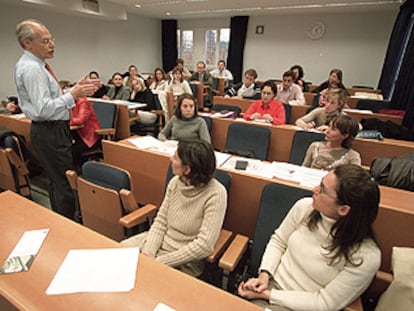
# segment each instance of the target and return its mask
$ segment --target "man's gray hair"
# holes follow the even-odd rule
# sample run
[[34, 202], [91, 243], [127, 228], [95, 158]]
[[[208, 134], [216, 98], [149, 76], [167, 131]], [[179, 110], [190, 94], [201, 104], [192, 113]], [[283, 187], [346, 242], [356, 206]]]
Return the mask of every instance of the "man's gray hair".
[[21, 22], [17, 25], [16, 30], [16, 36], [19, 43], [24, 49], [25, 47], [22, 41], [24, 39], [29, 39], [30, 41], [34, 39], [34, 35], [35, 31], [33, 26], [37, 25], [40, 26], [45, 26], [40, 21], [33, 19], [29, 19]]

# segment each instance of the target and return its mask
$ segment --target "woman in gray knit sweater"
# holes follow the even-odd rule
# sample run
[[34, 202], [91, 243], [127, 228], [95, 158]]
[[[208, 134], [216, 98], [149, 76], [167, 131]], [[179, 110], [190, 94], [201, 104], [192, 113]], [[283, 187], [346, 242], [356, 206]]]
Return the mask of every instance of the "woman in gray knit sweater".
[[152, 226], [148, 232], [134, 236], [121, 243], [128, 246], [140, 246], [142, 252], [153, 257], [158, 261], [178, 269], [193, 276], [199, 276], [203, 271], [205, 258], [209, 256], [212, 252], [221, 230], [227, 206], [227, 194], [224, 186], [213, 177], [216, 166], [214, 151], [211, 145], [205, 141], [199, 139], [195, 140], [180, 140], [176, 153], [171, 158], [171, 166], [175, 177], [169, 182], [164, 199]]
[[197, 115], [197, 110], [195, 104], [195, 98], [189, 94], [184, 94], [179, 97], [177, 107], [175, 110], [174, 115], [168, 122], [164, 128], [160, 133], [158, 137], [161, 140], [165, 140], [169, 139], [174, 140], [189, 139], [200, 138], [210, 143], [211, 139], [207, 125], [203, 119]]

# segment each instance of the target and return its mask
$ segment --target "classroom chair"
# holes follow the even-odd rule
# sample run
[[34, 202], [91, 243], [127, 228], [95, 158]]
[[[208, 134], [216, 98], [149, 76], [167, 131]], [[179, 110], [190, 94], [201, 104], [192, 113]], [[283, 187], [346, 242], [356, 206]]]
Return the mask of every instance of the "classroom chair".
[[135, 233], [138, 229], [131, 226], [125, 229], [119, 222], [122, 217], [128, 214], [132, 216], [139, 206], [130, 193], [128, 198], [122, 197], [121, 190], [130, 190], [132, 181], [129, 173], [122, 169], [101, 162], [89, 161], [82, 164], [82, 172], [79, 176], [75, 171], [71, 170], [66, 171], [66, 175], [70, 185], [78, 200], [81, 215], [82, 223], [89, 228], [114, 240], [119, 241]]
[[18, 138], [15, 134], [9, 133], [0, 138], [0, 189], [10, 190], [20, 194], [31, 199], [31, 187], [29, 175], [29, 171], [26, 165], [22, 147]]
[[94, 102], [93, 107], [100, 125], [101, 129], [97, 130], [96, 129], [96, 133], [100, 135], [104, 138], [112, 141], [116, 134], [116, 129], [118, 113], [118, 107], [115, 103], [98, 102]]
[[231, 123], [228, 128], [227, 137], [225, 147], [225, 152], [228, 153], [235, 154], [247, 157], [260, 159], [261, 160], [266, 160], [268, 152], [270, 142], [271, 132], [268, 128], [260, 126], [248, 124], [240, 123]]
[[[248, 246], [248, 237], [238, 234], [236, 236], [219, 261], [219, 267], [223, 269], [229, 275], [229, 279], [227, 289], [231, 292], [236, 292], [239, 281], [245, 280], [256, 275], [266, 246], [275, 229], [279, 226], [289, 211], [296, 201], [304, 197], [308, 197], [312, 195], [311, 191], [292, 186], [275, 183], [269, 183], [263, 189], [252, 243]], [[244, 253], [248, 254], [243, 258]], [[249, 252], [245, 251], [249, 247]]]
[[161, 131], [165, 122], [164, 112], [157, 94], [153, 94], [155, 105], [155, 109], [150, 111], [158, 116], [157, 117], [153, 124], [146, 124], [134, 123], [131, 127], [131, 131], [133, 134], [137, 134], [142, 136], [149, 135], [147, 134], [157, 137], [159, 132]]
[[[222, 277], [222, 270], [219, 270], [217, 266], [218, 259], [224, 251], [227, 246], [231, 241], [233, 234], [231, 231], [222, 229], [216, 243], [212, 254], [206, 258], [206, 265], [200, 279], [218, 287], [221, 287]], [[126, 227], [139, 224], [141, 220], [146, 220], [149, 218], [153, 218], [158, 209], [155, 205], [151, 205], [142, 213], [140, 213], [141, 217], [136, 220], [134, 219], [134, 215], [127, 215], [120, 219], [120, 222]], [[231, 186], [231, 176], [226, 171], [216, 170], [213, 176], [221, 183], [222, 183], [228, 194]], [[170, 163], [167, 172], [164, 193], [166, 190], [169, 182], [174, 176], [171, 165]], [[127, 198], [130, 195], [130, 191], [122, 190]], [[135, 214], [139, 213], [140, 210], [136, 210]]]
[[283, 103], [284, 108], [285, 112], [285, 118], [286, 116], [285, 123], [287, 124], [291, 123], [290, 122], [291, 111], [292, 109], [291, 105], [287, 103]]
[[[211, 88], [214, 96], [221, 96], [224, 94], [225, 84], [226, 86], [226, 81], [224, 78], [220, 77], [213, 77], [212, 80], [213, 80]], [[232, 82], [233, 81], [228, 81], [228, 83]]]
[[[118, 107], [115, 103], [95, 102], [92, 105], [97, 117], [99, 123], [101, 128], [94, 131], [104, 139], [113, 140], [116, 135], [116, 130], [118, 114]], [[95, 149], [86, 151], [82, 153], [82, 157], [86, 159], [93, 160], [97, 160], [102, 158], [103, 151], [101, 145]]]
[[201, 115], [203, 116], [201, 116], [202, 118], [206, 123], [209, 133], [211, 133], [212, 123], [212, 121], [210, 117], [208, 116]]
[[317, 141], [324, 141], [325, 137], [325, 133], [321, 133], [306, 131], [296, 131], [293, 138], [289, 160], [289, 163], [300, 165], [302, 164], [306, 154], [308, 148], [312, 142]]

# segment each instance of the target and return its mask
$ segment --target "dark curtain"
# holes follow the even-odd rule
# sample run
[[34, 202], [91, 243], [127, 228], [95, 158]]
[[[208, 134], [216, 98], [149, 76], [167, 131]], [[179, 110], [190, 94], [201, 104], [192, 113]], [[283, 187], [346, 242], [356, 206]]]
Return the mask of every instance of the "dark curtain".
[[378, 88], [382, 90], [383, 98], [389, 99], [391, 96], [391, 90], [393, 82], [396, 77], [395, 77], [399, 60], [400, 59], [402, 46], [405, 39], [407, 30], [410, 23], [411, 15], [414, 11], [414, 0], [407, 0], [401, 7], [394, 26], [389, 43], [388, 48], [383, 66], [379, 83]]
[[406, 110], [402, 125], [410, 129], [411, 133], [414, 133], [414, 30], [410, 36], [405, 55], [404, 59], [401, 65], [400, 73], [395, 86], [395, 90], [391, 100], [391, 108], [396, 109]]
[[178, 57], [177, 44], [177, 20], [162, 20], [162, 53], [163, 69], [167, 72], [171, 70], [176, 64], [176, 61]]
[[236, 16], [231, 18], [230, 33], [230, 39], [227, 64], [228, 69], [232, 72], [234, 78], [234, 82], [238, 82], [242, 80], [243, 68], [244, 50], [246, 38], [249, 16]]

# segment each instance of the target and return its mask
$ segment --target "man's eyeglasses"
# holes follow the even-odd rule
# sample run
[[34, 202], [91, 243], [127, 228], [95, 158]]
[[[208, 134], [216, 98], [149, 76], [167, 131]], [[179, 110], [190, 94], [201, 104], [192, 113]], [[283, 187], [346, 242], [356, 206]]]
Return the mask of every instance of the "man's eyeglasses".
[[52, 43], [52, 42], [55, 43], [55, 38], [44, 38], [46, 39], [41, 39], [40, 41], [41, 43], [46, 45]]

